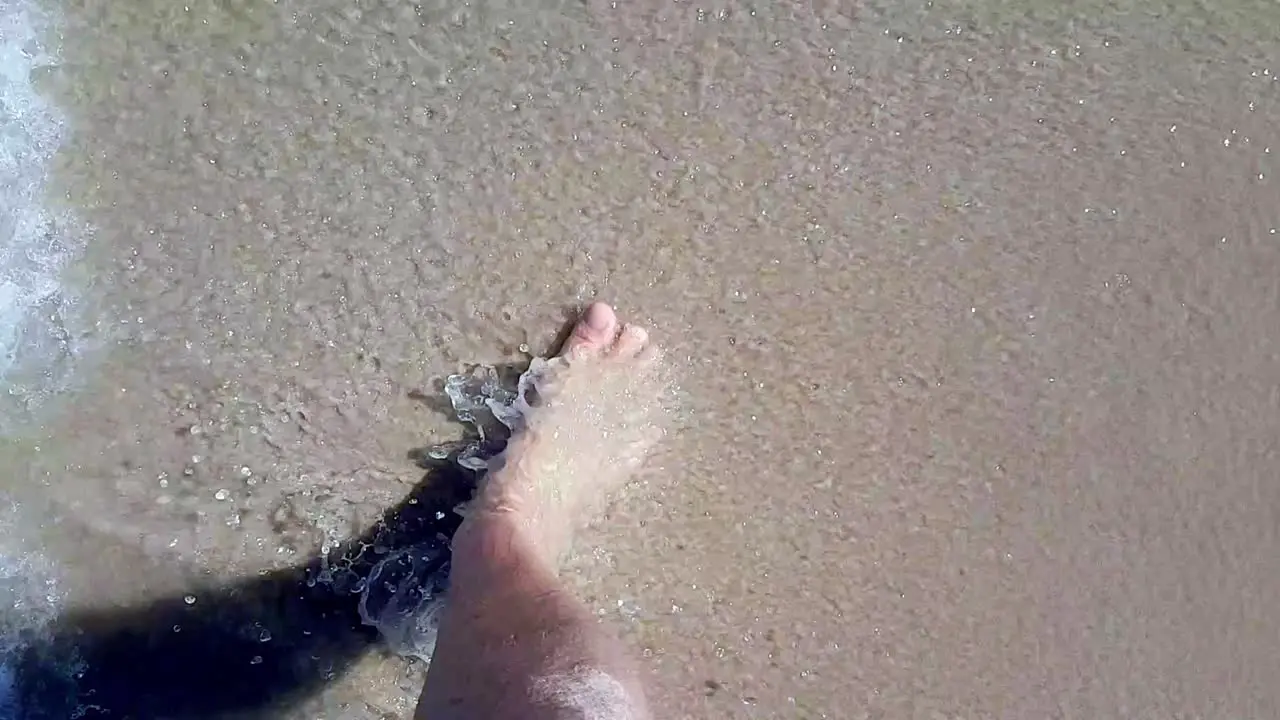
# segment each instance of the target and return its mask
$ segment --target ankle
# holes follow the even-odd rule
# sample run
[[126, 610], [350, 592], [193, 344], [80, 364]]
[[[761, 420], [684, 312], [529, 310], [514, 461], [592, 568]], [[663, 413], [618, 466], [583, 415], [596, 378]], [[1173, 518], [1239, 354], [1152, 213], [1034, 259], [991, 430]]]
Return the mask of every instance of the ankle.
[[536, 525], [518, 511], [500, 508], [475, 508], [467, 517], [455, 534], [452, 543], [454, 574], [476, 571], [509, 572], [524, 569], [544, 569], [555, 575], [558, 569], [557, 554], [548, 550], [546, 541], [536, 529]]

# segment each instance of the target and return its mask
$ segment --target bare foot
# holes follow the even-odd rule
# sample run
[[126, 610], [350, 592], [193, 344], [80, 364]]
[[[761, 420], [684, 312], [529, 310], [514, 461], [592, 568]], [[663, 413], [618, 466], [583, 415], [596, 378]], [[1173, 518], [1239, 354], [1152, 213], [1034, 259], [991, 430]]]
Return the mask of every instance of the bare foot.
[[624, 484], [665, 430], [664, 379], [657, 350], [649, 344], [647, 331], [634, 325], [621, 326], [612, 308], [598, 301], [585, 310], [560, 355], [543, 365], [535, 384], [539, 401], [528, 413], [524, 428], [513, 437], [503, 454], [490, 463], [490, 469], [469, 514], [469, 521], [498, 513], [516, 521], [554, 564], [567, 549], [574, 529], [595, 514], [609, 493]]

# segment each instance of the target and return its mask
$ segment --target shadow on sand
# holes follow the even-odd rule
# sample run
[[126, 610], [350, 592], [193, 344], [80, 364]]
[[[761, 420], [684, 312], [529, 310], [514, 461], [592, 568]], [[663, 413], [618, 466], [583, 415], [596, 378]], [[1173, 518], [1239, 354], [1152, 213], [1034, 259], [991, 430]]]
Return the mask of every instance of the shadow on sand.
[[22, 720], [66, 720], [73, 717], [145, 720], [180, 720], [278, 717], [281, 710], [318, 690], [322, 684], [345, 671], [378, 641], [378, 632], [363, 623], [359, 607], [366, 579], [377, 563], [399, 550], [412, 549], [417, 573], [444, 582], [450, 558], [448, 542], [461, 520], [452, 508], [471, 495], [476, 475], [444, 462], [432, 467], [411, 494], [362, 537], [305, 565], [246, 579], [234, 585], [193, 590], [190, 595], [161, 598], [137, 607], [73, 613], [57, 620], [51, 630], [32, 640], [16, 672]]

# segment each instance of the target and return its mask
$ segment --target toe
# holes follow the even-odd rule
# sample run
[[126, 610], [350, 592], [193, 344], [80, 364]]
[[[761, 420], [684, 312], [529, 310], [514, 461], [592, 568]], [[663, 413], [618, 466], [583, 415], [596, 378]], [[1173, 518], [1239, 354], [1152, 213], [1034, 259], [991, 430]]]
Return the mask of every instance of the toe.
[[642, 327], [628, 324], [623, 329], [612, 349], [611, 354], [618, 357], [627, 358], [634, 358], [642, 352], [648, 340], [648, 332]]
[[618, 322], [615, 312], [608, 304], [598, 301], [591, 304], [584, 312], [576, 324], [562, 351], [563, 355], [578, 355], [595, 353], [610, 345], [617, 334]]

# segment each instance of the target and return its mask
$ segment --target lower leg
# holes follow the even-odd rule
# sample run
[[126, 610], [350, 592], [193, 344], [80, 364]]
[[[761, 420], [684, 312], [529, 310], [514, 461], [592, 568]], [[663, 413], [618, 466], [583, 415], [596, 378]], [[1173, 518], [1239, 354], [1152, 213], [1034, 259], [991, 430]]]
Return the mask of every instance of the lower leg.
[[550, 562], [510, 515], [496, 514], [471, 518], [454, 540], [454, 574], [435, 652], [415, 717], [421, 720], [560, 720], [594, 718], [613, 720], [641, 720], [648, 717], [640, 687], [618, 643], [560, 583]]

